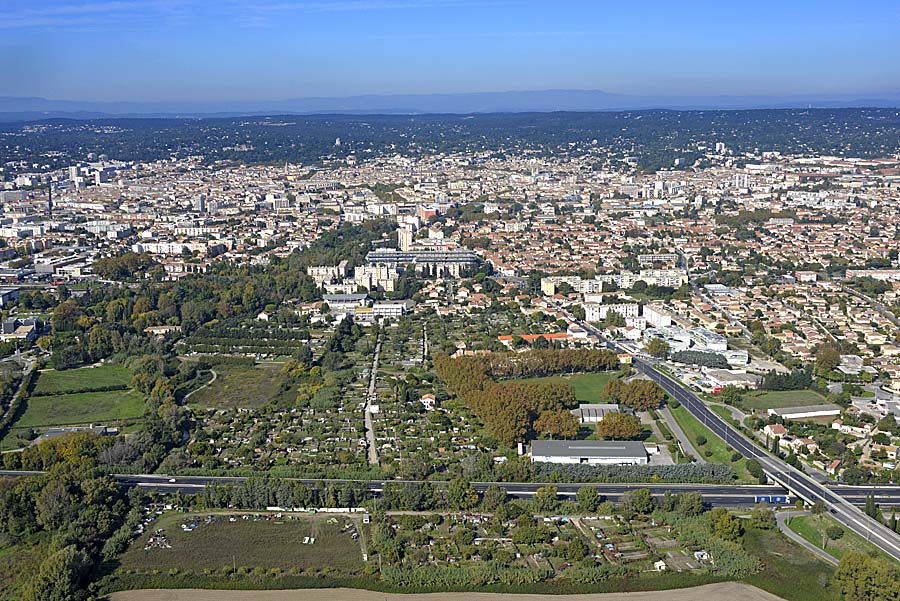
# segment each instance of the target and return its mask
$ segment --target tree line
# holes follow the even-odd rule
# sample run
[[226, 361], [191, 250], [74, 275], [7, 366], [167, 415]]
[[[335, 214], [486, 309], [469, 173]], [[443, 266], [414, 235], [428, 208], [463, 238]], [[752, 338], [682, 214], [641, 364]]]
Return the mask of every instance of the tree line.
[[435, 355], [434, 366], [438, 377], [478, 415], [491, 435], [503, 445], [511, 446], [540, 434], [562, 437], [575, 437], [578, 429], [577, 419], [568, 410], [578, 405], [574, 390], [569, 384], [498, 381], [494, 378], [546, 376], [552, 374], [611, 370], [618, 367], [617, 355], [607, 350], [579, 349], [537, 349], [517, 354], [496, 353], [452, 358], [444, 354]]

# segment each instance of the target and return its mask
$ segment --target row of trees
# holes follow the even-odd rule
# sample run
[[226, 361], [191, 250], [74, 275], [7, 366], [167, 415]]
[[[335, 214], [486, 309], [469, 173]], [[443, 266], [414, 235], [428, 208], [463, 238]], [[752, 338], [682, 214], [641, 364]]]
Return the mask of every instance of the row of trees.
[[658, 408], [664, 399], [665, 393], [654, 381], [645, 379], [636, 379], [626, 383], [620, 379], [612, 379], [604, 386], [604, 393], [610, 401], [621, 404], [636, 411], [644, 411]]
[[502, 444], [510, 446], [539, 434], [545, 434], [553, 437], [570, 438], [578, 434], [578, 421], [569, 409], [578, 405], [574, 390], [569, 384], [519, 382], [513, 381], [497, 382], [494, 378], [526, 376], [540, 376], [564, 372], [609, 370], [619, 366], [616, 355], [608, 351], [557, 349], [541, 349], [514, 355], [495, 353], [454, 359], [442, 354], [434, 358], [435, 371], [448, 387], [478, 414], [490, 434]]
[[779, 391], [790, 390], [802, 390], [810, 388], [813, 383], [812, 369], [808, 366], [804, 368], [794, 370], [788, 373], [781, 373], [774, 371], [770, 371], [765, 375], [763, 383], [763, 388], [767, 390]]
[[725, 357], [718, 353], [688, 350], [686, 351], [678, 351], [672, 355], [672, 360], [681, 363], [692, 365], [697, 365], [706, 367], [727, 369], [729, 365]]

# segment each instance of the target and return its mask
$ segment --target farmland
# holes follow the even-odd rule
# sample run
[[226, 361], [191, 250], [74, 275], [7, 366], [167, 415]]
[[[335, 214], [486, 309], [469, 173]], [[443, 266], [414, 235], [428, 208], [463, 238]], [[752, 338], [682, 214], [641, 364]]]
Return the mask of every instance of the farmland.
[[[147, 590], [125, 591], [110, 595], [110, 601], [419, 601], [555, 601], [557, 595], [486, 593], [450, 593], [406, 594], [388, 593], [342, 588], [332, 589], [288, 590], [284, 591], [220, 591], [191, 590], [171, 591]], [[566, 596], [566, 601], [693, 601], [698, 598], [727, 599], [734, 601], [775, 601], [775, 597], [756, 588], [738, 583], [718, 583], [698, 587], [674, 590], [620, 593], [584, 594]]]
[[53, 370], [46, 370], [41, 372], [34, 387], [33, 395], [37, 396], [103, 390], [110, 390], [114, 388], [129, 388], [131, 379], [131, 372], [126, 367], [109, 365], [105, 366], [59, 371]]
[[[351, 520], [345, 516], [330, 518], [326, 515], [292, 517], [281, 519], [253, 514], [231, 516], [219, 515], [202, 515], [169, 513], [157, 520], [150, 529], [137, 539], [120, 558], [121, 569], [140, 572], [166, 571], [197, 572], [237, 567], [239, 572], [257, 569], [272, 569], [304, 571], [313, 574], [323, 571], [340, 575], [354, 575], [363, 568], [361, 545], [343, 527]], [[150, 545], [150, 538], [161, 528], [166, 542], [162, 545]], [[183, 530], [182, 525], [197, 525], [192, 531]], [[303, 544], [304, 538], [315, 538], [315, 543]]]
[[135, 391], [114, 391], [110, 392], [87, 392], [28, 398], [26, 411], [16, 424], [16, 428], [38, 428], [50, 426], [97, 423], [116, 422], [140, 417], [143, 411], [143, 398]]
[[826, 402], [825, 398], [820, 394], [812, 390], [797, 390], [795, 391], [757, 391], [743, 395], [742, 400], [742, 404], [749, 409], [764, 412], [771, 408], [780, 408], [804, 406], [821, 404]]
[[142, 417], [144, 409], [144, 400], [139, 393], [129, 388], [131, 373], [127, 368], [115, 366], [96, 367], [62, 371], [46, 370], [38, 375], [32, 395], [26, 401], [24, 410], [0, 445], [4, 449], [18, 448], [29, 444], [32, 430], [36, 431], [55, 426], [96, 424], [111, 425], [126, 425]]
[[241, 365], [223, 365], [214, 367], [217, 377], [214, 381], [191, 396], [189, 400], [192, 405], [203, 407], [230, 408], [255, 408], [264, 405], [284, 391], [281, 387], [283, 379], [279, 373], [283, 363], [263, 363], [251, 366]]

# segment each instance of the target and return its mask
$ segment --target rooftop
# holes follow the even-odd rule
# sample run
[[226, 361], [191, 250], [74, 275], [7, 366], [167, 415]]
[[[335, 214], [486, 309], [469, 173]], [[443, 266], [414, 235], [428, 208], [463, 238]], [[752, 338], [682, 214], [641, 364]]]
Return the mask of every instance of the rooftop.
[[578, 441], [556, 440], [536, 440], [532, 442], [531, 449], [532, 456], [589, 457], [646, 457], [647, 452], [642, 442], [638, 441], [598, 441], [584, 440]]

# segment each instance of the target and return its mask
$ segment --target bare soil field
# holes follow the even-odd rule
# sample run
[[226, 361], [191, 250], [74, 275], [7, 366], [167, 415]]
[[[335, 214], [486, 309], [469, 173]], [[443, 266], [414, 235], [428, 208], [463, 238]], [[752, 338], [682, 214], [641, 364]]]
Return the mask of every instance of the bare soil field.
[[141, 590], [117, 592], [108, 597], [109, 601], [562, 601], [695, 601], [699, 599], [706, 601], [779, 601], [779, 597], [745, 584], [737, 583], [718, 583], [693, 588], [648, 592], [564, 595], [566, 596], [487, 593], [469, 593], [391, 594], [379, 592], [344, 588], [271, 591], [234, 591], [189, 589], [179, 590]]

